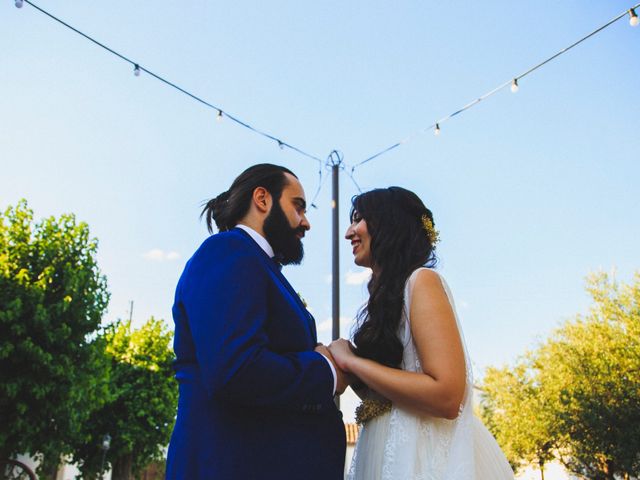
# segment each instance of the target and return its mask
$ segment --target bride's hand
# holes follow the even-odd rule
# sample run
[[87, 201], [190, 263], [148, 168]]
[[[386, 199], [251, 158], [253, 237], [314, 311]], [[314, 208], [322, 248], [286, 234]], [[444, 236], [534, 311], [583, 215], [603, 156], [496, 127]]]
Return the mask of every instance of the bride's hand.
[[348, 365], [349, 359], [350, 359], [356, 356], [353, 352], [353, 347], [350, 342], [341, 338], [334, 341], [328, 347], [335, 361], [340, 369], [346, 372], [350, 372]]

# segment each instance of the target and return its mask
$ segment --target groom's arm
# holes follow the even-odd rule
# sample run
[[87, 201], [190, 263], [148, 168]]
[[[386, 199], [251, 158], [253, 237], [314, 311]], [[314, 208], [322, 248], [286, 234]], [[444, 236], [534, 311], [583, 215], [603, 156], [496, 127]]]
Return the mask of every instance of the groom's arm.
[[184, 309], [193, 338], [202, 381], [209, 395], [246, 405], [292, 409], [308, 412], [320, 412], [331, 406], [334, 384], [333, 375], [327, 361], [320, 353], [313, 351], [296, 352], [281, 354], [269, 350], [265, 328], [268, 300], [268, 271], [259, 259], [250, 254], [226, 255], [217, 254], [193, 259], [188, 278], [181, 286]]

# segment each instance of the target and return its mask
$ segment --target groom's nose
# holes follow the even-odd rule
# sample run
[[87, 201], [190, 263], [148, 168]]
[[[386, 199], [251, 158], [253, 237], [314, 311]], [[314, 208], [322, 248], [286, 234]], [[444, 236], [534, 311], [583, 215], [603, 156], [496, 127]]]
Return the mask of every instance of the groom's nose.
[[306, 219], [306, 215], [303, 214], [302, 219], [300, 223], [300, 227], [304, 228], [306, 231], [310, 230], [311, 226], [307, 218]]

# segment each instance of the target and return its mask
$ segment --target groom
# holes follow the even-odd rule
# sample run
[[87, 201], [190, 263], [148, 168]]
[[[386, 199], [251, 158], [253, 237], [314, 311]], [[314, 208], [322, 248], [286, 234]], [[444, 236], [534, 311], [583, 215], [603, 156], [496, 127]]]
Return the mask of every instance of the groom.
[[176, 379], [179, 383], [179, 399], [177, 417], [168, 452], [166, 479], [321, 480], [342, 479], [346, 444], [344, 424], [332, 398], [346, 389], [346, 377], [335, 365], [327, 348], [318, 344], [314, 320], [280, 270], [282, 265], [299, 264], [303, 256], [302, 239], [309, 228], [304, 191], [297, 177], [286, 168], [269, 164], [260, 164], [249, 168], [237, 177], [228, 191], [209, 201], [203, 211], [210, 233], [213, 220], [220, 232], [209, 237], [189, 260], [177, 286], [173, 311], [175, 326]]

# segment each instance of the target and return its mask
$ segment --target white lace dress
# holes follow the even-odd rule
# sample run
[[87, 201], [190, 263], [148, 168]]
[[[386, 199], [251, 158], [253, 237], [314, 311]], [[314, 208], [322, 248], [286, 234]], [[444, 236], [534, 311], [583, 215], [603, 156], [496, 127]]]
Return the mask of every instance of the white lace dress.
[[[514, 475], [504, 455], [493, 437], [472, 411], [472, 376], [467, 352], [465, 346], [465, 359], [467, 367], [466, 388], [459, 416], [454, 420], [416, 415], [394, 405], [390, 411], [367, 422], [362, 428], [346, 478], [352, 480], [513, 480]], [[409, 307], [411, 303], [411, 293], [418, 269], [408, 278], [405, 290], [405, 304], [399, 334], [404, 344], [402, 369], [407, 371], [423, 372], [410, 331]], [[464, 341], [455, 309], [453, 298], [446, 282], [440, 277], [455, 314], [463, 345]], [[368, 394], [376, 397], [375, 391]]]

